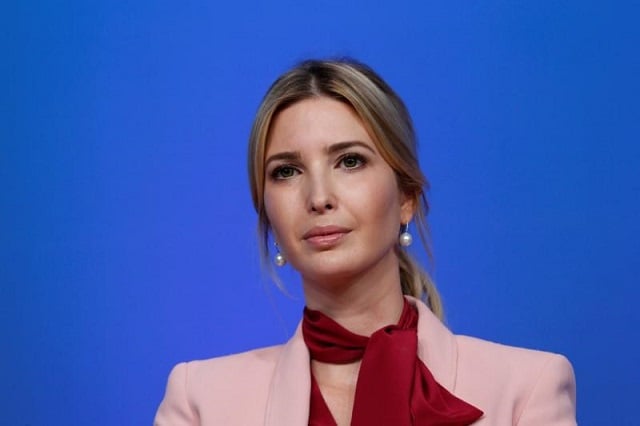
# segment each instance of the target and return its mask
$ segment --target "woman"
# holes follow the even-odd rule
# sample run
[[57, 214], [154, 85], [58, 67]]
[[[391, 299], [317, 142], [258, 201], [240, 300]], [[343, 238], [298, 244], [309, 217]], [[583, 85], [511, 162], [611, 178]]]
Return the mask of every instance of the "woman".
[[348, 60], [305, 61], [280, 77], [269, 90], [260, 107], [250, 136], [249, 169], [253, 201], [258, 213], [264, 259], [269, 256], [270, 231], [276, 244], [275, 264], [289, 263], [301, 274], [306, 306], [302, 323], [287, 344], [214, 359], [178, 364], [170, 375], [165, 396], [156, 415], [156, 425], [480, 425], [575, 425], [575, 385], [570, 363], [560, 355], [515, 348], [452, 334], [441, 322], [442, 308], [438, 294], [431, 280], [403, 248], [412, 242], [409, 224], [413, 223], [425, 241], [427, 205], [424, 192], [428, 183], [419, 169], [412, 123], [403, 102], [383, 80], [363, 64]]

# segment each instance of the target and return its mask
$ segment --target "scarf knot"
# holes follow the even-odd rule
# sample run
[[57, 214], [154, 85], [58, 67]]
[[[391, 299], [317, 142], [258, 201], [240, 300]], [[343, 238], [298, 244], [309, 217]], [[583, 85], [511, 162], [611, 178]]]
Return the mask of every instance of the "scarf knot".
[[[313, 359], [325, 363], [344, 364], [361, 360], [354, 401], [351, 425], [356, 426], [386, 425], [403, 426], [419, 425], [430, 426], [469, 426], [483, 415], [482, 411], [455, 396], [438, 383], [426, 366], [417, 356], [417, 332], [418, 316], [416, 308], [405, 299], [403, 310], [397, 325], [386, 325], [368, 337], [353, 333], [322, 313], [305, 308], [302, 325], [303, 337]], [[328, 408], [312, 373], [312, 382], [309, 424], [316, 426], [337, 425]]]

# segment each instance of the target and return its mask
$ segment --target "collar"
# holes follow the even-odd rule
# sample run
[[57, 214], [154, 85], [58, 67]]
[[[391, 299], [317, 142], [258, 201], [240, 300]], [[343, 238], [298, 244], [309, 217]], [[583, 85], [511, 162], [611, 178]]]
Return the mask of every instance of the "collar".
[[[284, 346], [277, 362], [272, 378], [265, 416], [265, 425], [269, 426], [294, 425], [308, 425], [310, 389], [311, 384], [310, 371], [310, 357], [302, 335], [301, 324], [299, 324], [293, 336]], [[418, 356], [427, 366], [437, 381], [450, 392], [454, 391], [457, 364], [457, 347], [455, 337], [429, 309], [421, 300], [408, 296], [404, 297], [417, 308], [419, 317], [418, 322]]]

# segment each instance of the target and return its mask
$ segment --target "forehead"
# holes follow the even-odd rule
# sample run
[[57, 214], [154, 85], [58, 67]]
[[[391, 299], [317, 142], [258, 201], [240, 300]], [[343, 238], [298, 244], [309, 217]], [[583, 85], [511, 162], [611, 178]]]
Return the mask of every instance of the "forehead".
[[317, 97], [299, 101], [279, 112], [274, 118], [267, 142], [267, 154], [275, 151], [286, 150], [304, 151], [305, 150], [322, 149], [336, 142], [359, 141], [371, 146], [376, 151], [375, 145], [359, 116], [349, 105], [327, 97]]

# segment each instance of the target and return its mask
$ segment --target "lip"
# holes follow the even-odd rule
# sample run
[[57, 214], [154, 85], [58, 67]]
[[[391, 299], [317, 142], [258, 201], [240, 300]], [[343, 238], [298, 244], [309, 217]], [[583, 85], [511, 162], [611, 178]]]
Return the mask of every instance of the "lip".
[[337, 244], [344, 236], [350, 232], [350, 229], [333, 225], [326, 226], [321, 226], [313, 227], [303, 235], [303, 240], [318, 248], [329, 248]]

